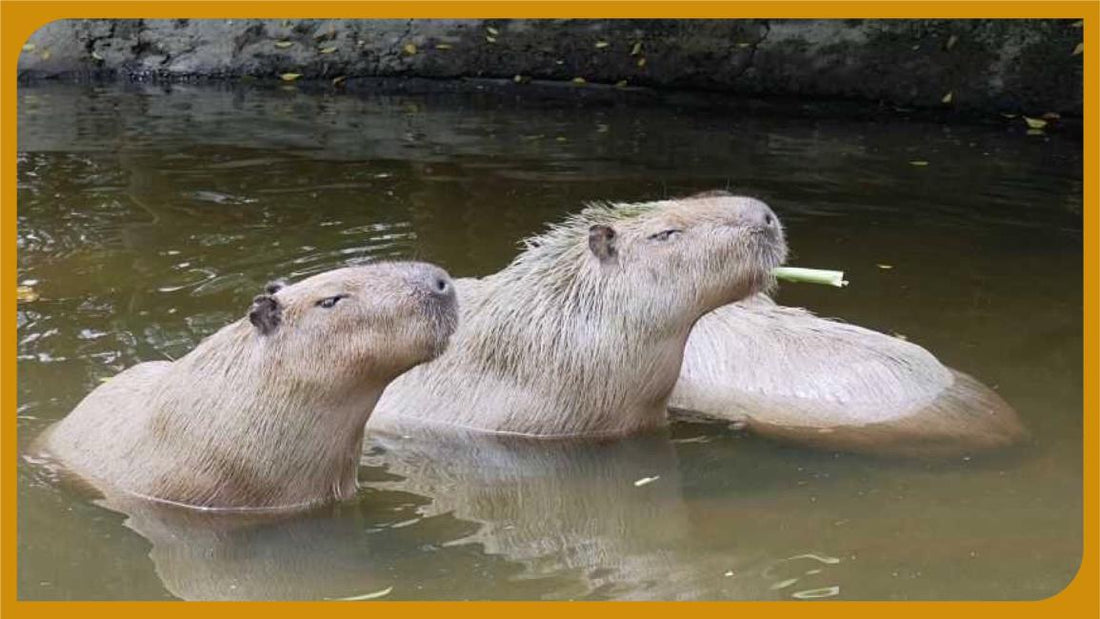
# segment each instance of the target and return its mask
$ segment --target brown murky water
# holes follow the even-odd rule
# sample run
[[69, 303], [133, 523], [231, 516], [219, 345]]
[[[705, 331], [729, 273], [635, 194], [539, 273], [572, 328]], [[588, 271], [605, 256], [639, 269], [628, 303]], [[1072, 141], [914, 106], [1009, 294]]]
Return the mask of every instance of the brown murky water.
[[900, 333], [998, 389], [1022, 413], [1035, 442], [1011, 453], [931, 463], [901, 462], [787, 448], [742, 435], [723, 424], [675, 422], [666, 433], [601, 444], [503, 445], [474, 441], [392, 442], [370, 437], [359, 501], [279, 523], [138, 509], [121, 516], [21, 460], [19, 467], [19, 596], [24, 599], [335, 598], [387, 592], [384, 599], [798, 599], [1035, 599], [1055, 594], [1075, 575], [1081, 548], [1082, 264], [1080, 140], [997, 128], [757, 117], [699, 110], [539, 104], [486, 95], [363, 97], [207, 87], [139, 88], [45, 85], [22, 88], [19, 97], [18, 279], [40, 295], [18, 311], [18, 428], [22, 445], [69, 410], [103, 378], [140, 361], [177, 357], [242, 313], [262, 283], [383, 257], [416, 257], [440, 263], [457, 276], [486, 274], [508, 263], [520, 239], [594, 199], [639, 200], [726, 186], [767, 199], [787, 224], [795, 264], [848, 271], [849, 289], [784, 285], [779, 301], [881, 330]]

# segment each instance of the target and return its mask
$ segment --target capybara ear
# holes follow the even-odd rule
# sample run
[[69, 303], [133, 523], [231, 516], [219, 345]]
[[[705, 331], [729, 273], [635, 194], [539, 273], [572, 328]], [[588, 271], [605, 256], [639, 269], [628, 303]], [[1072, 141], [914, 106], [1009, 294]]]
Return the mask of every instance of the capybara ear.
[[287, 285], [284, 280], [275, 280], [266, 284], [264, 289], [267, 294], [272, 295], [276, 293]]
[[613, 259], [616, 255], [616, 246], [615, 248], [617, 234], [613, 228], [606, 225], [598, 224], [590, 227], [589, 232], [589, 247], [593, 254], [603, 262]]
[[262, 335], [268, 335], [275, 331], [281, 322], [282, 316], [282, 307], [278, 300], [269, 294], [263, 294], [255, 297], [249, 313], [249, 321], [259, 330]]

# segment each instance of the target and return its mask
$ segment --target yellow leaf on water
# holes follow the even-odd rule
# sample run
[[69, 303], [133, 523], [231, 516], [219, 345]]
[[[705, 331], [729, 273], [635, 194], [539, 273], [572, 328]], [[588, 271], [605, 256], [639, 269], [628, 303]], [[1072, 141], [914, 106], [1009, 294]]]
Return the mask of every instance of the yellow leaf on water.
[[1029, 128], [1034, 129], [1042, 129], [1047, 125], [1047, 121], [1042, 119], [1036, 118], [1032, 118], [1025, 116], [1023, 118]]
[[346, 81], [347, 77], [346, 75], [335, 77], [331, 82], [333, 86], [341, 86]]
[[442, 44], [437, 44], [435, 45], [435, 49], [440, 50], [447, 50], [452, 49], [452, 45], [444, 43], [440, 43]]
[[941, 98], [941, 102], [945, 104], [950, 103], [953, 99], [953, 91], [949, 91]]
[[280, 78], [284, 81], [290, 82], [299, 79], [301, 76], [301, 74], [295, 73], [285, 73], [280, 75]]
[[1001, 115], [1005, 118], [1009, 119], [1013, 119], [1017, 116], [1016, 114], [1006, 113], [1002, 113]]
[[495, 37], [487, 35], [485, 38], [488, 43], [495, 43], [497, 39]]
[[493, 27], [487, 27], [486, 29], [490, 35], [491, 35], [495, 36], [499, 34], [499, 30]]
[[35, 49], [36, 45], [33, 43], [28, 43], [24, 45], [23, 44], [22, 50], [25, 51], [32, 51]]
[[411, 56], [417, 54], [417, 47], [414, 43], [409, 43], [404, 45], [403, 49], [404, 53]]
[[35, 289], [29, 286], [17, 286], [17, 298], [18, 302], [33, 302], [39, 299], [39, 295]]
[[912, 160], [914, 161], [909, 161], [909, 164], [914, 166], [921, 167], [928, 166], [930, 162], [923, 160]]
[[568, 141], [566, 137], [562, 136], [557, 136], [556, 138], [555, 136], [555, 141], [560, 142], [566, 142]]
[[638, 59], [637, 63], [636, 63], [639, 68], [645, 67], [647, 61], [645, 57], [642, 57]]
[[1074, 56], [1082, 54], [1084, 50], [1084, 46], [1083, 42], [1079, 43], [1078, 43], [1074, 50], [1072, 54]]
[[572, 79], [572, 83], [577, 84], [585, 84], [586, 80], [582, 77], [576, 77]]
[[606, 41], [597, 41], [594, 46], [598, 49], [609, 47], [610, 44]]
[[639, 55], [642, 51], [642, 42], [636, 42], [632, 48], [630, 55], [634, 56]]
[[332, 46], [330, 47], [326, 47], [319, 50], [319, 53], [324, 54], [329, 54], [334, 53], [337, 49], [337, 47]]
[[877, 264], [876, 266], [881, 269], [886, 270], [892, 269], [893, 267], [892, 265], [886, 264]]
[[283, 49], [288, 48], [295, 44], [291, 41], [282, 40], [275, 43], [275, 47]]

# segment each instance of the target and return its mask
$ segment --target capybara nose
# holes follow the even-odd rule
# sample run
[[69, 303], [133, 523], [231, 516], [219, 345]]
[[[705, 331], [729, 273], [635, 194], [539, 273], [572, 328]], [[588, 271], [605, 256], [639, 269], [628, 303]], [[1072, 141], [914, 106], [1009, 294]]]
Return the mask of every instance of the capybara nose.
[[758, 200], [748, 200], [742, 206], [737, 217], [739, 225], [750, 227], [765, 229], [771, 229], [778, 228], [779, 224], [778, 218], [769, 206]]
[[455, 298], [455, 287], [453, 282], [447, 272], [440, 268], [430, 265], [424, 264], [417, 272], [414, 278], [414, 284], [434, 297], [443, 300]]

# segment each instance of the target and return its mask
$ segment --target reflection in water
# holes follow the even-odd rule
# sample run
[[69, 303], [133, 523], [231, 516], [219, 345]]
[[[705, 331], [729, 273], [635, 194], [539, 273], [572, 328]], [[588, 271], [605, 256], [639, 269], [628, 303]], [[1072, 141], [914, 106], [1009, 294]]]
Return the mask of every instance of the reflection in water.
[[177, 357], [245, 311], [255, 290], [267, 282], [382, 257], [418, 258], [439, 263], [457, 277], [499, 271], [517, 252], [516, 242], [592, 199], [645, 200], [723, 186], [766, 199], [784, 220], [797, 265], [844, 269], [853, 285], [843, 290], [784, 285], [778, 301], [910, 339], [998, 390], [1034, 433], [1034, 445], [1005, 456], [923, 465], [807, 452], [741, 436], [724, 425], [675, 421], [668, 434], [607, 443], [515, 445], [479, 437], [425, 443], [378, 435], [361, 471], [361, 500], [294, 520], [251, 522], [116, 504], [109, 510], [19, 464], [19, 597], [29, 599], [294, 598], [356, 597], [394, 587], [385, 599], [667, 598], [672, 599], [1036, 599], [1056, 593], [1075, 573], [1081, 542], [1081, 152], [1079, 138], [975, 127], [779, 118], [691, 108], [589, 107], [481, 95], [365, 96], [187, 86], [80, 87], [44, 84], [19, 90], [17, 278], [40, 296], [18, 307], [18, 428], [21, 445], [68, 411], [102, 379], [138, 362]]

